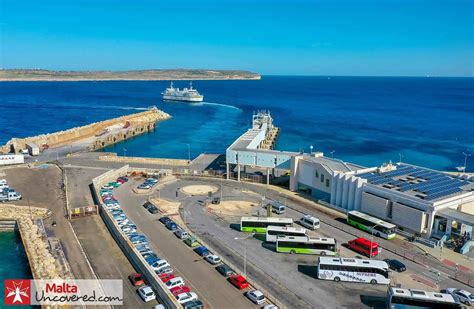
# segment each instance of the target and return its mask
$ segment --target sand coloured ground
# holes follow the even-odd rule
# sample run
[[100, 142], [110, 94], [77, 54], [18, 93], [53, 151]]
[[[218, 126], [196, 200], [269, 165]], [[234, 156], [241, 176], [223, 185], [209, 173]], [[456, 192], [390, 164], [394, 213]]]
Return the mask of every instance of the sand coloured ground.
[[236, 216], [251, 215], [260, 208], [258, 204], [254, 202], [244, 201], [231, 200], [229, 201], [222, 201], [219, 205], [211, 204], [208, 205], [208, 209], [215, 213], [223, 215]]
[[209, 191], [210, 192], [215, 193], [219, 190], [217, 187], [209, 185], [191, 185], [189, 186], [188, 186], [181, 188], [181, 191], [187, 194], [192, 195], [207, 195]]
[[185, 226], [185, 225], [179, 213], [180, 202], [174, 202], [163, 199], [154, 198], [149, 201], [151, 202], [157, 206], [160, 210], [163, 216], [167, 216], [174, 220], [177, 224], [181, 226]]

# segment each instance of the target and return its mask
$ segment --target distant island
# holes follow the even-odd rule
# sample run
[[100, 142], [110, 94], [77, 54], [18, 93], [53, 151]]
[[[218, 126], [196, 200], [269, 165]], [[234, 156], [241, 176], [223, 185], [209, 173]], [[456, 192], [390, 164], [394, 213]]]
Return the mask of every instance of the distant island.
[[120, 71], [56, 71], [37, 69], [8, 69], [6, 70], [0, 70], [0, 81], [80, 81], [135, 80], [243, 80], [252, 79], [250, 80], [260, 79], [260, 75], [252, 72], [239, 70], [181, 69], [163, 69]]

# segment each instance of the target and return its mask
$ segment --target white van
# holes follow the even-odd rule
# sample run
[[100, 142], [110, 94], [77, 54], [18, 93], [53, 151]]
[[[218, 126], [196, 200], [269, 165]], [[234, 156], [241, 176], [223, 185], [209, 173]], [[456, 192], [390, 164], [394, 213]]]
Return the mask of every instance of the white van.
[[314, 230], [319, 228], [320, 226], [320, 221], [318, 218], [308, 215], [306, 215], [300, 219], [299, 223], [303, 226], [309, 229]]
[[7, 183], [6, 179], [0, 179], [0, 185], [7, 185]]
[[273, 202], [275, 203], [270, 203], [266, 204], [265, 209], [267, 209], [267, 207], [271, 207], [273, 213], [280, 214], [284, 214], [286, 209], [287, 208], [283, 205], [278, 203]]
[[175, 287], [179, 287], [184, 286], [184, 279], [183, 281], [182, 277], [177, 277], [170, 280], [165, 283], [168, 289], [171, 289]]

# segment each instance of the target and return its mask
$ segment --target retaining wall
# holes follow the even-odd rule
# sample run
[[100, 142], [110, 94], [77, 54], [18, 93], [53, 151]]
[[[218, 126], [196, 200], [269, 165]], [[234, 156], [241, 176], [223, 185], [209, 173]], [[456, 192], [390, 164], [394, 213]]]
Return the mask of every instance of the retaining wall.
[[99, 192], [101, 186], [111, 181], [115, 181], [118, 177], [127, 175], [130, 167], [126, 165], [121, 168], [109, 171], [93, 179], [94, 192], [96, 201], [100, 204], [100, 215], [115, 240], [134, 267], [145, 277], [147, 282], [155, 291], [160, 302], [170, 309], [181, 308], [181, 305], [177, 302], [175, 297], [169, 291], [165, 285], [135, 248], [135, 247], [123, 233], [114, 220], [109, 212], [102, 205]]

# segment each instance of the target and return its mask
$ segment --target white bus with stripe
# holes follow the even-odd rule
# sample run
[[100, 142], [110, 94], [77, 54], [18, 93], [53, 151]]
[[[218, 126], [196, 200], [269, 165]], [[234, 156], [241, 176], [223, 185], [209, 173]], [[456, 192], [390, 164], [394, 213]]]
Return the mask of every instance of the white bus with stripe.
[[337, 282], [341, 281], [365, 283], [378, 284], [390, 284], [389, 272], [389, 268], [386, 262], [378, 260], [369, 260], [349, 258], [320, 257], [318, 265], [318, 278], [325, 280], [332, 280]]

